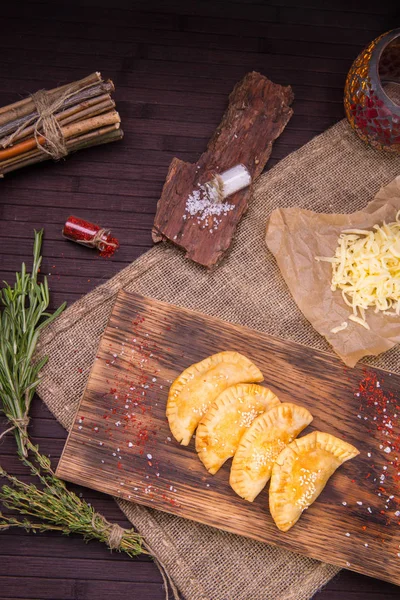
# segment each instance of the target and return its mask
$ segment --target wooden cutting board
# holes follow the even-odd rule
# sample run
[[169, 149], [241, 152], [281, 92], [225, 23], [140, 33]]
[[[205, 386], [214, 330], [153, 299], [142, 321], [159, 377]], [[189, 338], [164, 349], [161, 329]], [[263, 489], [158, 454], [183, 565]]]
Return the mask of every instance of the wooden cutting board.
[[[400, 411], [400, 376], [383, 371], [363, 367], [348, 369], [334, 356], [197, 313], [137, 295], [120, 292], [100, 344], [94, 364], [71, 431], [57, 469], [57, 475], [64, 479], [215, 527], [278, 546], [394, 583], [400, 584], [400, 544], [399, 441], [400, 430], [396, 410]], [[357, 447], [361, 454], [342, 466], [331, 478], [322, 494], [288, 533], [279, 532], [268, 511], [268, 489], [264, 490], [252, 504], [235, 495], [228, 482], [230, 461], [214, 476], [209, 475], [197, 457], [193, 441], [188, 448], [181, 446], [172, 438], [165, 415], [169, 385], [182, 370], [211, 354], [227, 349], [239, 351], [251, 359], [262, 371], [267, 385], [284, 401], [291, 401], [304, 406], [314, 415], [314, 422], [304, 433], [317, 429], [339, 436]], [[382, 430], [383, 408], [387, 414], [393, 415], [392, 428], [388, 435]], [[359, 386], [366, 384], [373, 392], [368, 403]]]

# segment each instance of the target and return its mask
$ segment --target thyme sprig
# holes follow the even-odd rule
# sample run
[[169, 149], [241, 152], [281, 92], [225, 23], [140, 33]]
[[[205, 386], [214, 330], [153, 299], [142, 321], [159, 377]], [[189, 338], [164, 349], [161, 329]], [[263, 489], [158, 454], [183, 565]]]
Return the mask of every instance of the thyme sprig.
[[33, 445], [29, 439], [25, 440], [26, 448], [33, 459], [20, 455], [22, 461], [41, 484], [41, 489], [34, 484], [28, 484], [9, 474], [0, 465], [0, 476], [8, 480], [9, 485], [3, 485], [0, 491], [0, 500], [6, 508], [39, 520], [39, 522], [28, 519], [20, 520], [13, 516], [6, 516], [0, 512], [0, 531], [14, 527], [21, 527], [29, 531], [38, 532], [52, 530], [57, 530], [66, 535], [73, 533], [82, 535], [86, 541], [94, 539], [107, 544], [110, 548], [122, 551], [132, 557], [145, 552], [140, 535], [132, 529], [127, 530], [109, 522], [90, 505], [67, 488], [64, 482], [57, 477], [52, 470], [50, 460], [39, 452], [38, 446]]
[[7, 508], [27, 517], [22, 519], [0, 513], [0, 531], [15, 527], [22, 527], [32, 532], [55, 530], [67, 535], [73, 533], [81, 534], [86, 541], [96, 539], [107, 544], [109, 548], [122, 551], [132, 557], [145, 552], [141, 536], [132, 529], [124, 529], [116, 524], [111, 524], [90, 505], [67, 488], [64, 482], [58, 478], [52, 470], [50, 461], [30, 440], [28, 434], [29, 412], [31, 402], [40, 378], [40, 372], [47, 361], [47, 356], [35, 362], [34, 355], [41, 330], [58, 316], [65, 307], [65, 303], [52, 314], [47, 311], [49, 303], [49, 290], [46, 278], [39, 284], [38, 276], [42, 259], [40, 253], [43, 234], [43, 230], [35, 233], [32, 273], [28, 274], [24, 263], [20, 273], [16, 273], [16, 282], [13, 288], [7, 284], [0, 292], [0, 303], [3, 307], [0, 317], [0, 410], [8, 419], [10, 426], [0, 437], [11, 431], [15, 433], [19, 458], [27, 466], [39, 485], [32, 483], [28, 484], [9, 474], [0, 465], [0, 476], [9, 482], [0, 488], [0, 501]]

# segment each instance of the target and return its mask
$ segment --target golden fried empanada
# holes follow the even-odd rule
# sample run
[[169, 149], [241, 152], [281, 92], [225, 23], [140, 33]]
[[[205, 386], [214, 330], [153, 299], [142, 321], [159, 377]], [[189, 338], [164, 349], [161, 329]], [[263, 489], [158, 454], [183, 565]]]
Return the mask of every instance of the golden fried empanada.
[[254, 419], [269, 409], [280, 403], [276, 395], [270, 390], [259, 385], [242, 383], [230, 387], [220, 394], [203, 417], [198, 426], [196, 436], [196, 450], [199, 454], [200, 459], [211, 474], [215, 474], [227, 459], [234, 455], [244, 432], [250, 427]]
[[311, 505], [323, 490], [329, 478], [341, 464], [359, 454], [359, 452], [355, 447], [332, 435], [318, 431], [315, 431], [294, 441], [281, 451], [273, 466], [269, 494], [269, 505], [272, 516], [278, 528], [283, 531], [287, 531], [297, 522], [303, 511]]
[[183, 445], [188, 445], [197, 425], [213, 401], [228, 387], [240, 382], [258, 382], [263, 380], [263, 376], [259, 369], [246, 357], [237, 352], [231, 351], [225, 351], [213, 355], [187, 368], [172, 384], [169, 393], [166, 412], [172, 434]]
[[256, 418], [250, 427], [245, 432], [240, 440], [239, 446], [233, 459], [230, 476], [230, 485], [238, 495], [251, 502], [255, 499], [265, 486], [270, 478], [273, 465], [277, 457], [286, 445], [293, 441], [304, 428], [311, 423], [313, 417], [307, 409], [291, 403], [283, 403], [275, 407]]

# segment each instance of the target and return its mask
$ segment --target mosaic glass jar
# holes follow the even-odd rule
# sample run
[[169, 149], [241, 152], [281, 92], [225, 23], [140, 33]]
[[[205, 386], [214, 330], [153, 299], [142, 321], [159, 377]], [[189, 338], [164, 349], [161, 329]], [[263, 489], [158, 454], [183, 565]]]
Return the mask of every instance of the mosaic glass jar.
[[400, 29], [396, 29], [382, 35], [370, 43], [360, 54], [354, 62], [348, 74], [345, 87], [344, 102], [346, 115], [351, 126], [364, 141], [377, 148], [396, 152], [400, 152]]

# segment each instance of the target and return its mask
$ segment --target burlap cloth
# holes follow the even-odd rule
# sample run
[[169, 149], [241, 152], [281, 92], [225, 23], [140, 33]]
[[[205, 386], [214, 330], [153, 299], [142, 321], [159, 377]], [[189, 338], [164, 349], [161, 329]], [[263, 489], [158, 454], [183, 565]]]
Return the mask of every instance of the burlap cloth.
[[[185, 259], [180, 251], [164, 245], [156, 246], [109, 281], [74, 304], [43, 333], [42, 350], [50, 355], [38, 393], [59, 421], [67, 428], [71, 425], [116, 293], [122, 288], [196, 310], [330, 352], [328, 344], [303, 317], [289, 293], [273, 258], [264, 244], [265, 224], [270, 211], [277, 207], [298, 206], [320, 212], [351, 212], [363, 208], [379, 189], [400, 173], [400, 156], [379, 152], [364, 145], [349, 128], [347, 122], [342, 121], [282, 161], [258, 180], [249, 211], [241, 223], [231, 253], [215, 271], [209, 272]], [[144, 536], [185, 598], [195, 600], [304, 600], [309, 598], [337, 572], [338, 568], [277, 548], [120, 500], [119, 505], [134, 525]], [[399, 373], [400, 350], [395, 348], [372, 362]]]

